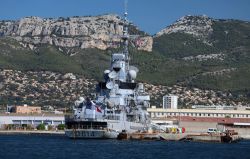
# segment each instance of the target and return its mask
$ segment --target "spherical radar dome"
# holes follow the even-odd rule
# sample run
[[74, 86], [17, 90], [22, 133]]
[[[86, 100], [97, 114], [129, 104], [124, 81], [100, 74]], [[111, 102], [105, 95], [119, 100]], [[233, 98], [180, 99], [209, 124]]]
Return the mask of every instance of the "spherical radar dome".
[[104, 74], [109, 74], [110, 72], [110, 70], [106, 70], [105, 69]]
[[137, 74], [135, 70], [129, 70], [129, 75], [131, 78], [132, 79], [136, 79]]

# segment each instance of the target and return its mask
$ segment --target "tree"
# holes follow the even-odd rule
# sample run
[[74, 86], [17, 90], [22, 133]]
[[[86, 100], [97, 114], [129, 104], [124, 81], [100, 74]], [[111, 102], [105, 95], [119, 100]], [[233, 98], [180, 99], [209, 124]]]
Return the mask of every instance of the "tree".
[[45, 130], [45, 124], [41, 123], [43, 124], [40, 124], [37, 126], [37, 130]]
[[57, 126], [58, 130], [64, 130], [65, 126], [65, 124], [60, 124]]

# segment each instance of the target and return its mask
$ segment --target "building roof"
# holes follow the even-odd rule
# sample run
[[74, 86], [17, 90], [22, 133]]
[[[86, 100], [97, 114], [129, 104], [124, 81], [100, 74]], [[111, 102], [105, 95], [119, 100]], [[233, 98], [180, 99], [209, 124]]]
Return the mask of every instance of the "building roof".
[[207, 110], [201, 109], [203, 110], [199, 109], [170, 109], [154, 108], [148, 108], [147, 111], [150, 112], [164, 112], [169, 113], [167, 112], [172, 113], [213, 113], [217, 114], [215, 113], [231, 114], [250, 114], [250, 111], [248, 110]]

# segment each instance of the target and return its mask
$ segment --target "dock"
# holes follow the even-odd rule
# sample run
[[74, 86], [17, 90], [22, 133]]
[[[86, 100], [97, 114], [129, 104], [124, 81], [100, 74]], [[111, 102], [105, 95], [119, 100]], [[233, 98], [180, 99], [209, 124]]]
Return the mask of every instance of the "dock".
[[133, 133], [121, 132], [117, 137], [118, 140], [160, 140], [160, 137], [158, 132], [137, 132]]
[[199, 133], [193, 134], [195, 133], [177, 134], [161, 134], [162, 138], [163, 138], [166, 140], [183, 141], [187, 141], [204, 142], [222, 143], [229, 143], [236, 142], [242, 139], [238, 134], [238, 133], [233, 130], [226, 130], [225, 132], [221, 133]]
[[179, 134], [167, 133], [160, 133], [159, 135], [161, 139], [161, 140], [172, 141], [181, 141], [186, 139], [187, 135], [186, 133]]
[[225, 132], [221, 133], [222, 132], [204, 133], [179, 133], [159, 132], [143, 132], [129, 133], [125, 132], [125, 131], [120, 133], [117, 138], [119, 140], [155, 140], [174, 141], [184, 141], [203, 142], [222, 143], [229, 143], [236, 142], [242, 139], [238, 134], [238, 133], [233, 130], [226, 130]]

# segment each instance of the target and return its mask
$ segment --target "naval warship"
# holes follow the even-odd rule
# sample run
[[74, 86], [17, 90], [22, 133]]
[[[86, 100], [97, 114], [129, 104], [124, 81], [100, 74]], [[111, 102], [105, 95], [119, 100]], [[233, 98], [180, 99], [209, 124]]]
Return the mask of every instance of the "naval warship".
[[110, 68], [104, 71], [104, 81], [97, 83], [96, 94], [95, 99], [79, 97], [81, 98], [75, 102], [74, 110], [74, 114], [70, 116], [65, 116], [65, 123], [66, 127], [65, 132], [66, 136], [73, 138], [92, 138], [96, 139], [117, 138], [118, 134], [122, 132], [126, 132], [131, 133], [141, 131], [145, 131], [150, 123], [149, 115], [147, 109], [150, 105], [150, 96], [145, 92], [143, 84], [135, 81], [139, 70], [134, 66], [130, 66], [130, 57], [128, 48], [129, 42], [133, 36], [128, 34], [128, 28], [129, 22], [127, 18], [128, 13], [125, 10], [123, 21], [123, 34], [119, 36], [122, 42], [122, 48], [120, 52], [112, 53], [111, 58], [111, 63]]

